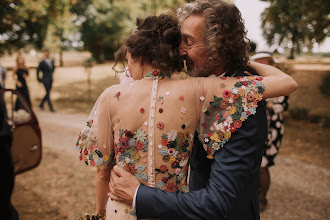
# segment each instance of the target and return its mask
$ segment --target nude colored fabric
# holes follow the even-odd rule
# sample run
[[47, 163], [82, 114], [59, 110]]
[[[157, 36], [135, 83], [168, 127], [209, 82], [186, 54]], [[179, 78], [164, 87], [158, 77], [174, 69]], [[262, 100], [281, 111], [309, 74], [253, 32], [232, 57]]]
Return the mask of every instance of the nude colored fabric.
[[[86, 163], [104, 169], [112, 170], [110, 164], [114, 162], [136, 176], [142, 184], [168, 191], [179, 191], [188, 192], [188, 169], [192, 148], [194, 131], [198, 130], [200, 139], [211, 141], [219, 139], [213, 125], [219, 125], [218, 114], [228, 112], [228, 108], [211, 107], [211, 102], [215, 102], [215, 97], [222, 97], [228, 104], [230, 98], [223, 97], [224, 90], [232, 91], [239, 79], [235, 78], [220, 79], [214, 76], [206, 78], [193, 78], [185, 80], [173, 80], [167, 77], [154, 76], [141, 79], [129, 84], [111, 86], [103, 92], [97, 101], [90, 115], [86, 126], [79, 137], [76, 148], [81, 152], [80, 159]], [[136, 219], [132, 206], [109, 200], [107, 204], [107, 219]], [[243, 98], [249, 94], [248, 89], [240, 93], [239, 97]], [[250, 91], [256, 92], [253, 82]], [[211, 151], [216, 149], [210, 149], [205, 142], [205, 149]]]

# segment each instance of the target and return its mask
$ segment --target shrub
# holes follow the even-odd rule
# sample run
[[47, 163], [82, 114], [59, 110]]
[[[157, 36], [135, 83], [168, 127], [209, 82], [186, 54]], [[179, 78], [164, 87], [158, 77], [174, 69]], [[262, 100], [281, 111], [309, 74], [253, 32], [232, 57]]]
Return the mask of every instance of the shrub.
[[321, 126], [325, 128], [330, 128], [330, 115], [326, 115], [323, 119], [321, 123]]
[[296, 108], [292, 108], [289, 110], [289, 114], [290, 118], [294, 119], [295, 120], [307, 120], [308, 118], [309, 110], [307, 108], [303, 107], [294, 107]]
[[330, 71], [328, 71], [326, 75], [322, 77], [322, 81], [319, 87], [320, 90], [322, 94], [328, 97], [330, 96]]
[[309, 114], [308, 116], [308, 120], [312, 123], [320, 123], [324, 117], [323, 115], [319, 114]]

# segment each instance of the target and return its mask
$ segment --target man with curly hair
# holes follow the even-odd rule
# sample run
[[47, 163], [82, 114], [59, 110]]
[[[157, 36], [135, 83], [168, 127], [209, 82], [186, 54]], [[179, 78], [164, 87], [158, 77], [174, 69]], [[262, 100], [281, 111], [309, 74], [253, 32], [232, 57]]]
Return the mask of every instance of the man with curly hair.
[[[178, 192], [172, 193], [142, 185], [133, 177], [117, 166], [112, 170], [111, 177], [112, 185], [109, 190], [115, 193], [117, 197], [113, 199], [131, 204], [135, 207], [138, 218], [183, 219], [228, 219], [239, 220], [260, 219], [259, 214], [257, 189], [259, 172], [263, 148], [265, 142], [267, 138], [267, 122], [264, 105], [260, 104], [255, 115], [251, 116], [232, 136], [229, 142], [225, 144], [224, 148], [215, 153], [213, 160], [208, 159], [201, 142], [195, 138], [189, 183], [190, 193], [182, 193]], [[193, 76], [206, 77], [211, 75], [224, 76], [243, 76], [247, 68], [248, 56], [248, 47], [245, 27], [239, 11], [235, 5], [219, 0], [202, 0], [187, 4], [178, 9], [178, 16], [181, 23], [181, 35], [180, 54], [185, 57], [188, 73]]]

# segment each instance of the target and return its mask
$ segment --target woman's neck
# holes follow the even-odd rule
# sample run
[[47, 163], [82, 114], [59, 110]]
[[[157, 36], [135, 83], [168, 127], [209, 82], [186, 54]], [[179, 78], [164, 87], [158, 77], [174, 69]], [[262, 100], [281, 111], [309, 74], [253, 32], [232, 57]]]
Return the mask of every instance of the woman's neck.
[[142, 78], [145, 77], [146, 74], [151, 71], [155, 69], [158, 69], [150, 65], [146, 65], [143, 69], [142, 76]]

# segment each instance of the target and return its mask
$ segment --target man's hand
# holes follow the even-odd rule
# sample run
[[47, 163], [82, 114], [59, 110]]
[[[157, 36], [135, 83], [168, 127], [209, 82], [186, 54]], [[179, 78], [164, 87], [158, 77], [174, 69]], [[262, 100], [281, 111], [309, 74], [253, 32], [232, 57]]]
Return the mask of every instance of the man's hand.
[[112, 200], [123, 202], [127, 204], [132, 205], [134, 196], [136, 190], [140, 184], [140, 183], [136, 178], [136, 177], [132, 175], [120, 167], [121, 166], [115, 165], [117, 166], [114, 166], [111, 172], [109, 187], [110, 185], [110, 191], [108, 195], [109, 195]]

